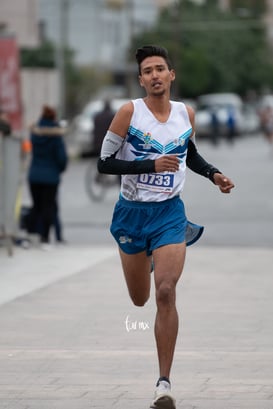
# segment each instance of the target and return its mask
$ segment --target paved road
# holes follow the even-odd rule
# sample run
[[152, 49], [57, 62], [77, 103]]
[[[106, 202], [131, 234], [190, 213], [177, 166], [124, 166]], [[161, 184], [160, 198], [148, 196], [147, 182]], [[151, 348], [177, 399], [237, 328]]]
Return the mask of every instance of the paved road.
[[[129, 301], [115, 247], [80, 247], [54, 248], [49, 254], [36, 248], [25, 251], [19, 248], [11, 260], [0, 251], [1, 272], [0, 277], [1, 300], [0, 311], [0, 409], [88, 409], [92, 408], [139, 409], [148, 409], [157, 376], [156, 354], [153, 333], [153, 323], [155, 311], [153, 286], [150, 300], [144, 308], [134, 307]], [[253, 248], [200, 246], [189, 248], [185, 270], [177, 291], [177, 303], [181, 319], [172, 377], [173, 391], [177, 399], [177, 409], [273, 409], [273, 331], [272, 320], [273, 300], [272, 296], [273, 276], [272, 272], [273, 250]], [[5, 297], [5, 293], [9, 288], [9, 298]]]
[[[17, 248], [12, 259], [0, 248], [0, 409], [87, 409], [91, 408], [148, 409], [157, 375], [156, 355], [153, 333], [153, 323], [155, 311], [153, 285], [150, 300], [143, 309], [135, 307], [130, 302], [122, 275], [116, 248], [108, 232], [108, 226], [115, 197], [99, 205], [90, 203], [84, 192], [82, 180], [85, 163], [72, 163], [64, 179], [62, 190], [63, 217], [70, 244], [66, 247], [56, 247], [50, 252], [42, 252], [38, 247], [27, 250]], [[206, 224], [206, 234], [199, 244], [189, 248], [184, 273], [177, 290], [177, 302], [180, 315], [180, 328], [172, 376], [173, 390], [177, 400], [177, 409], [273, 409], [273, 328], [271, 314], [273, 307], [272, 288], [273, 284], [272, 197], [272, 161], [263, 140], [257, 137], [240, 141], [233, 148], [223, 144], [215, 150], [206, 144], [199, 145], [206, 157], [216, 164], [234, 179], [236, 188], [231, 196], [220, 195], [209, 182], [191, 173], [186, 187], [187, 207], [191, 219]]]

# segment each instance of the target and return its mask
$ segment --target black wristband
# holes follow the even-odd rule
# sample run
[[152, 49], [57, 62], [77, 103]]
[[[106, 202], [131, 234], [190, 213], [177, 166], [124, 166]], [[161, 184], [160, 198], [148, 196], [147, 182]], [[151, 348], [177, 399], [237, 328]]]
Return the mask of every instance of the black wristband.
[[215, 173], [219, 173], [222, 174], [222, 172], [217, 169], [218, 168], [212, 167], [211, 168], [209, 172], [208, 178], [215, 184], [214, 179], [213, 177]]

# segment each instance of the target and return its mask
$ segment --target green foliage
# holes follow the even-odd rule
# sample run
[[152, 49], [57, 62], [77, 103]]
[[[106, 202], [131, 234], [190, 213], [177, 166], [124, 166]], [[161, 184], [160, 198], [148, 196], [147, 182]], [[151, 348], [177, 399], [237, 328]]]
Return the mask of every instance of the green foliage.
[[[209, 0], [201, 6], [194, 3], [189, 0], [181, 0], [176, 5], [163, 10], [154, 29], [134, 39], [132, 46], [133, 50], [144, 44], [160, 44], [168, 49], [176, 71], [177, 92], [179, 96], [188, 97], [194, 97], [203, 93], [212, 92], [236, 92], [242, 95], [251, 90], [258, 91], [265, 87], [273, 87], [273, 65], [272, 54], [267, 43], [265, 29], [261, 19], [253, 19], [253, 15], [243, 18], [237, 13], [221, 11], [217, 6], [218, 0]], [[248, 1], [247, 4], [254, 3], [261, 6], [263, 2]], [[240, 2], [243, 8], [243, 2], [238, 0], [236, 8]]]
[[20, 57], [21, 67], [30, 68], [56, 68], [55, 47], [51, 42], [47, 41], [37, 48], [22, 48], [20, 51]]

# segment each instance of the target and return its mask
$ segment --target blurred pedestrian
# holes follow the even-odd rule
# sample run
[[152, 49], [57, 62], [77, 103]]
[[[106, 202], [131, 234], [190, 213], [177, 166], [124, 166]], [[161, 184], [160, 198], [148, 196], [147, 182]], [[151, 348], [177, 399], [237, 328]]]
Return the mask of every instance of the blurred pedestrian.
[[104, 103], [103, 109], [96, 114], [94, 118], [93, 141], [93, 149], [92, 151], [94, 156], [98, 158], [100, 154], [101, 146], [105, 135], [113, 119], [115, 112], [112, 110], [111, 105], [109, 100], [105, 100]]
[[267, 105], [261, 109], [260, 114], [261, 127], [263, 132], [266, 139], [270, 144], [273, 148], [273, 108], [271, 105]]
[[68, 242], [64, 239], [63, 234], [63, 226], [61, 221], [59, 205], [58, 192], [57, 193], [56, 198], [54, 206], [54, 215], [53, 226], [56, 244], [65, 244]]
[[178, 315], [176, 307], [176, 286], [182, 274], [186, 253], [186, 246], [196, 241], [202, 233], [203, 227], [190, 223], [187, 219], [183, 202], [181, 198], [186, 175], [186, 165], [195, 172], [210, 179], [224, 193], [229, 193], [234, 186], [232, 181], [204, 159], [198, 152], [194, 140], [194, 112], [192, 108], [180, 102], [170, 100], [170, 88], [176, 76], [166, 49], [156, 46], [144, 46], [136, 51], [140, 85], [146, 90], [146, 96], [124, 104], [116, 114], [104, 139], [98, 164], [99, 172], [122, 175], [121, 192], [112, 217], [111, 231], [119, 247], [119, 252], [129, 294], [134, 304], [141, 307], [149, 300], [151, 284], [151, 266], [154, 271], [155, 294], [157, 310], [155, 321], [155, 334], [159, 367], [159, 377], [156, 383], [154, 399], [150, 407], [156, 409], [175, 409], [175, 402], [171, 390], [170, 375], [178, 330]]
[[10, 135], [12, 131], [10, 122], [9, 121], [7, 113], [4, 110], [0, 109], [0, 134], [2, 134], [4, 136], [8, 136]]
[[215, 146], [219, 144], [219, 122], [216, 109], [212, 109], [211, 114], [211, 122], [210, 139], [211, 143]]
[[231, 144], [233, 144], [235, 139], [236, 133], [236, 121], [235, 112], [232, 106], [228, 108], [227, 128], [227, 141]]
[[63, 139], [64, 131], [57, 121], [56, 116], [56, 111], [52, 107], [45, 105], [42, 110], [41, 116], [37, 123], [31, 129], [32, 156], [28, 176], [29, 187], [33, 203], [30, 220], [32, 231], [38, 231], [43, 248], [48, 249], [50, 229], [53, 225], [56, 214], [57, 191], [61, 180], [61, 174], [66, 169], [68, 158], [64, 141]]

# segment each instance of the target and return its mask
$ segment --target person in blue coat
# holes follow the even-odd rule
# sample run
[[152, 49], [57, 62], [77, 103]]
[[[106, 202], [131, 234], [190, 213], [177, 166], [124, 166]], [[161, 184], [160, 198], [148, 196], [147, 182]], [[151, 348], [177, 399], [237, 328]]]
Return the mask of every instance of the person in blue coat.
[[66, 168], [68, 160], [65, 144], [63, 139], [64, 131], [58, 123], [56, 119], [56, 112], [52, 107], [45, 105], [42, 110], [41, 116], [37, 123], [31, 129], [32, 156], [28, 176], [29, 188], [33, 203], [31, 218], [32, 231], [38, 231], [40, 235], [41, 243], [45, 244], [49, 243], [49, 235], [50, 229], [54, 222], [55, 211], [57, 199], [58, 188], [61, 181], [61, 175]]

